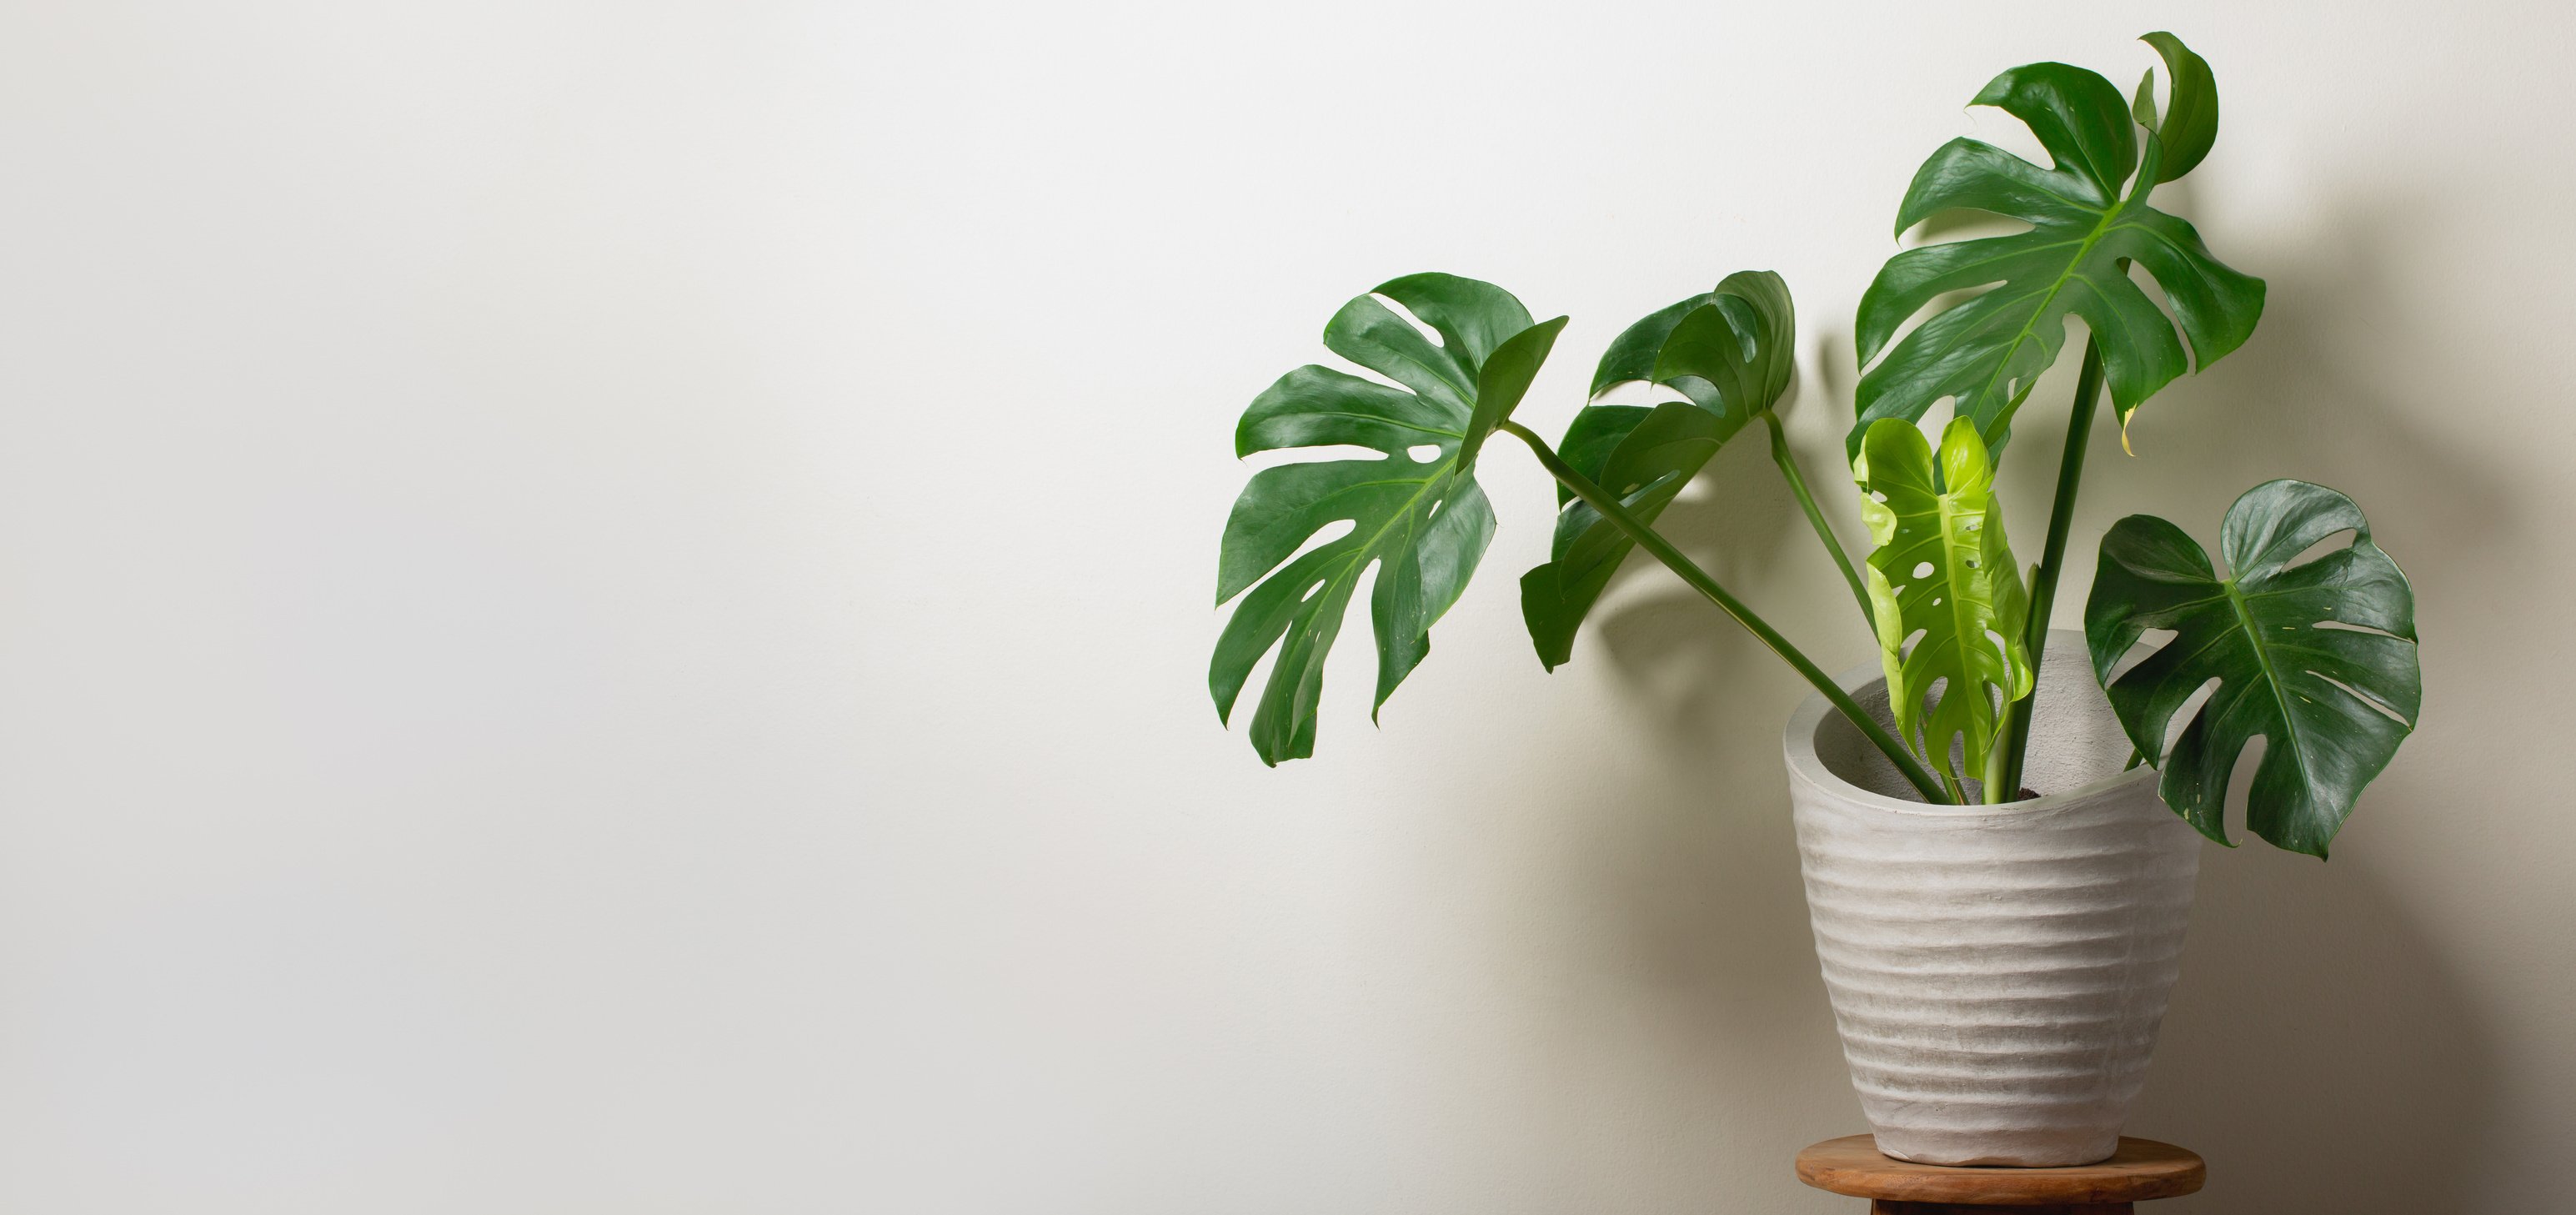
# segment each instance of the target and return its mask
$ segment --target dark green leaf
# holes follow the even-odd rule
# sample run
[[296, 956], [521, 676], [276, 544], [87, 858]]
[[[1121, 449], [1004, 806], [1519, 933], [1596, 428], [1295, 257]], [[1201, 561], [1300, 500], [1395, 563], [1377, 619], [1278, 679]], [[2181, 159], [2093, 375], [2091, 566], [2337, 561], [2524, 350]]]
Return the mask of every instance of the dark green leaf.
[[2138, 155], [2136, 132], [2116, 90], [2098, 74], [2063, 63], [2043, 62], [2011, 69], [1994, 78], [1970, 104], [1998, 107], [2021, 119], [2056, 162], [2058, 169], [2079, 174], [2088, 185], [2087, 200], [2107, 206], [2136, 166]]
[[[1588, 504], [1576, 502], [1559, 514], [1554, 559], [1525, 573], [1521, 581], [1524, 618], [1543, 663], [1551, 670], [1567, 661], [1578, 627], [1634, 543]], [[1621, 438], [1614, 452], [1592, 476], [1596, 483], [1621, 496], [1622, 505], [1650, 523], [1672, 501], [1733, 430], [1726, 420], [1690, 402], [1669, 402], [1647, 411]]]
[[[1370, 615], [1379, 653], [1376, 703], [1380, 706], [1429, 650], [1429, 628], [1457, 600], [1491, 539], [1495, 520], [1471, 469], [1479, 445], [1523, 397], [1566, 318], [1534, 325], [1518, 300], [1491, 283], [1424, 273], [1391, 281], [1347, 303], [1325, 328], [1327, 348], [1404, 386], [1399, 389], [1313, 364], [1290, 371], [1253, 402], [1238, 425], [1237, 455], [1289, 448], [1351, 445], [1376, 449], [1382, 457], [1289, 464], [1255, 473], [1233, 507], [1221, 548], [1218, 604], [1243, 594], [1210, 661], [1210, 689], [1222, 721], [1230, 718], [1236, 700], [1262, 655], [1277, 647], [1277, 658], [1253, 716], [1250, 738], [1265, 763], [1310, 756], [1325, 660], [1362, 574], [1377, 566]], [[1395, 300], [1440, 336], [1437, 345], [1373, 296]], [[1299, 553], [1322, 529], [1347, 520], [1353, 530]]]
[[[1876, 547], [1867, 559], [1867, 581], [1898, 734], [1935, 771], [1948, 769], [1954, 740], [1960, 740], [1966, 774], [1982, 774], [2000, 727], [2000, 709], [2030, 693], [2034, 677], [2025, 643], [2028, 603], [1995, 499], [1991, 459], [1973, 424], [1955, 418], [1944, 432], [1937, 473], [1930, 443], [1913, 423], [1889, 418], [1871, 426], [1854, 472], [1862, 490], [1864, 518]], [[1936, 681], [1944, 686], [1927, 714], [1924, 706]]]
[[[2163, 519], [2140, 515], [2123, 519], [2105, 535], [2085, 625], [2096, 671], [2131, 741], [2161, 769], [2160, 790], [2166, 803], [2206, 835], [2225, 844], [2224, 801], [2232, 772], [2250, 739], [2263, 736], [2267, 745], [2251, 785], [2246, 822], [2252, 832], [2282, 848], [2322, 856], [2366, 784], [2385, 768], [2419, 714], [2421, 695], [2411, 588], [2396, 564], [2372, 542], [2367, 522], [2349, 498], [2324, 486], [2280, 479], [2249, 490], [2228, 510], [2221, 545], [2231, 576], [2218, 576], [2201, 546]], [[2113, 679], [2115, 666], [2147, 629], [2173, 630], [2176, 635], [2133, 668]], [[2214, 679], [2218, 686], [2183, 727], [2169, 755], [2162, 747], [2173, 718], [2191, 697]], [[2300, 564], [2289, 563], [2317, 543], [2349, 530], [2353, 544]]]
[[1653, 368], [1665, 341], [1684, 317], [1714, 301], [1717, 292], [1711, 291], [1688, 297], [1638, 320], [1614, 338], [1597, 365], [1595, 377], [1588, 391], [1590, 397], [1598, 397], [1614, 386], [1624, 383], [1650, 380]]
[[[1594, 405], [1580, 410], [1558, 447], [1560, 457], [1588, 476], [1596, 476], [1606, 467], [1613, 452], [1653, 411], [1650, 407], [1621, 405]], [[1559, 484], [1558, 489], [1560, 507], [1573, 498], [1572, 492]]]
[[[1591, 392], [1595, 398], [1619, 384], [1644, 381], [1683, 397], [1652, 407], [1593, 404], [1578, 413], [1558, 451], [1562, 458], [1651, 523], [1724, 443], [1757, 415], [1774, 407], [1794, 374], [1795, 313], [1784, 282], [1773, 272], [1743, 272], [1728, 276], [1714, 291], [1685, 299], [1637, 321], [1613, 341], [1596, 371]], [[1595, 510], [1560, 488], [1560, 506], [1551, 561], [1529, 571], [1521, 580], [1524, 617], [1541, 660], [1551, 670], [1569, 659], [1574, 636], [1633, 543]]]
[[[1856, 339], [1864, 374], [1856, 391], [1860, 417], [1847, 442], [1855, 456], [1869, 424], [1884, 417], [1917, 421], [1942, 398], [1955, 398], [1957, 416], [1973, 419], [1990, 448], [1999, 452], [2008, 437], [2011, 414], [2063, 345], [2068, 315], [2082, 316], [2102, 351], [2107, 382], [2123, 425], [2144, 400], [2195, 364], [2206, 368], [2248, 338], [2261, 314], [2265, 284], [2217, 262], [2187, 222], [2146, 205], [2153, 184], [2170, 176], [2165, 136], [2140, 134], [2118, 90], [2092, 71], [2046, 62], [2015, 68], [1996, 78], [1973, 102], [2009, 111], [2028, 125], [2054, 160], [2046, 169], [1983, 142], [1962, 138], [1938, 150], [1918, 171], [1899, 210], [1897, 233], [1944, 210], [1979, 210], [2030, 223], [2029, 232], [1931, 245], [1898, 253], [1886, 263], [1860, 303]], [[2176, 97], [2202, 97], [2188, 113], [2179, 101], [2164, 126], [2177, 137], [2215, 138], [2215, 95], [2202, 64], [2199, 85], [2176, 88]], [[1950, 292], [1978, 292], [1941, 308], [1891, 348], [1896, 332], [1912, 317]], [[2172, 321], [2128, 275], [2131, 262], [2147, 270], [2167, 295]]]

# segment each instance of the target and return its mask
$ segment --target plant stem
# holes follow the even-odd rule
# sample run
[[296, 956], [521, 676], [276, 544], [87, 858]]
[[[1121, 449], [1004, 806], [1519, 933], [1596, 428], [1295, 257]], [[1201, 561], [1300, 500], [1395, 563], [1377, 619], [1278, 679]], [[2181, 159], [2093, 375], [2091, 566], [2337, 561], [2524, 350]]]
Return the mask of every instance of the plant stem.
[[[2010, 771], [2010, 755], [2005, 747], [1998, 745], [1990, 749], [1980, 776], [1984, 804], [1996, 805], [2020, 800], [2018, 776]], [[2009, 732], [2023, 715], [2012, 712], [2012, 706], [2008, 706], [2002, 728]], [[2026, 705], [2031, 698], [2026, 697], [2015, 705]]]
[[[2017, 735], [2025, 739], [2035, 706], [2037, 660], [2033, 657], [2033, 691], [2021, 699], [2003, 705], [1999, 715], [1995, 745], [1990, 748], [1982, 783], [1985, 804], [2003, 804], [2020, 798], [2022, 753], [2014, 747]], [[2035, 585], [2040, 581], [2041, 567], [2035, 563], [2030, 569], [2026, 586]]]
[[1565, 463], [1540, 437], [1518, 423], [1505, 418], [1497, 427], [1521, 438], [1548, 472], [1681, 578], [1753, 634], [1802, 675], [1896, 766], [1897, 770], [1931, 802], [1956, 805], [1956, 799], [1950, 796], [1899, 742], [1830, 677], [1786, 639], [1659, 534], [1629, 511], [1620, 501]]
[[[2042, 559], [2033, 572], [2026, 642], [2032, 668], [2033, 692], [2011, 710], [2005, 742], [2007, 759], [2003, 774], [2006, 796], [2017, 796], [2026, 756], [2040, 667], [2043, 661], [2053, 603], [2060, 576], [2104, 370], [2096, 340], [2088, 337], [2074, 397]], [[1988, 801], [1996, 801], [1995, 791], [1989, 790]]]
[[1821, 512], [1805, 481], [1787, 442], [1783, 425], [1773, 411], [1765, 410], [1761, 415], [1768, 427], [1772, 454], [1810, 523], [1850, 587], [1863, 617], [1865, 626], [1875, 635], [1874, 613], [1865, 584]]

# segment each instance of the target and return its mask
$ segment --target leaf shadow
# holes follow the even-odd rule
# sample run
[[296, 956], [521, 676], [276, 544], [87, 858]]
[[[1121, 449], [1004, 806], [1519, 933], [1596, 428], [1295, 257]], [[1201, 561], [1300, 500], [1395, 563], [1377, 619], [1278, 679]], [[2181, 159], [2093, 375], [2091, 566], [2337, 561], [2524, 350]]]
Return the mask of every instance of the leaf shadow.
[[[1777, 663], [1753, 637], [1646, 554], [1637, 553], [1624, 564], [1590, 624], [1599, 643], [1593, 649], [1623, 688], [1649, 708], [1644, 716], [1662, 741], [1704, 751], [1707, 737], [1744, 727], [1748, 699], [1737, 688], [1748, 674], [1769, 675]], [[1760, 433], [1749, 428], [1712, 458], [1698, 484], [1667, 508], [1656, 524], [1658, 530], [1730, 590], [1762, 612], [1763, 589], [1777, 586], [1792, 528], [1804, 529], [1796, 506], [1772, 465]]]
[[[2407, 536], [2422, 536], [2418, 557], [2439, 556], [2445, 564], [2500, 559], [2520, 521], [2506, 494], [2406, 384], [2437, 376], [2439, 360], [2476, 361], [2471, 348], [2426, 334], [2427, 319], [2412, 315], [2387, 263], [2407, 223], [2401, 203], [2380, 199], [2373, 210], [2326, 215], [2303, 227], [2295, 243], [2251, 250], [2246, 258], [2271, 284], [2264, 319], [2247, 346], [2144, 403], [2128, 428], [2132, 457], [2121, 452], [2116, 425], [2099, 427], [2086, 482], [2087, 506], [2135, 502], [2137, 510], [2157, 510], [2214, 545], [2216, 521], [2237, 493], [2285, 475], [2342, 488], [2360, 503], [2387, 547], [2405, 560]], [[2024, 436], [2053, 452], [2063, 436], [2063, 416], [2046, 419], [2055, 431]]]

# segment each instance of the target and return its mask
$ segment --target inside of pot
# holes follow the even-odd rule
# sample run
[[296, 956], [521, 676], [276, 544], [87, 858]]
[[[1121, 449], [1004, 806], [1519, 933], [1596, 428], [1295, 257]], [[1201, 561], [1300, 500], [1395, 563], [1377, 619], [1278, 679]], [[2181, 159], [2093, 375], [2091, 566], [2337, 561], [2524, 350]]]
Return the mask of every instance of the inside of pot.
[[[2042, 796], [2067, 793], [2120, 774], [2132, 749], [2094, 675], [2082, 634], [2071, 630], [2052, 630], [2035, 691], [2037, 715], [2024, 768], [2024, 786]], [[1924, 800], [1881, 753], [1839, 713], [1828, 712], [1820, 719], [1814, 740], [1816, 755], [1830, 773], [1860, 788], [1892, 798], [1917, 802]], [[1895, 730], [1883, 677], [1853, 691], [1853, 698], [1885, 727]], [[1983, 800], [1979, 781], [1966, 781], [1972, 800]]]

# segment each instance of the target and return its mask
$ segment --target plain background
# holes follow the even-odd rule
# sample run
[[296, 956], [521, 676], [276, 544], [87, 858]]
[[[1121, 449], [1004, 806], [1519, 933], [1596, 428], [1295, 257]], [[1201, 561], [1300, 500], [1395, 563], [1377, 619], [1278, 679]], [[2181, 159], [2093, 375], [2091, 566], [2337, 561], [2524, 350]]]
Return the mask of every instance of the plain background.
[[[1913, 167], [1952, 135], [2020, 139], [2010, 119], [1961, 107], [1999, 69], [2059, 57], [2132, 84], [2167, 27], [2208, 55], [2225, 101], [2216, 154], [2167, 200], [2272, 293], [2251, 345], [2145, 408], [2129, 456], [2098, 434], [2076, 550], [2137, 509], [2209, 536], [2234, 493], [2281, 475], [2353, 492], [2421, 591], [2426, 723], [2363, 803], [2331, 861], [2210, 848], [2182, 984], [2134, 1131], [2199, 1147], [2213, 1188], [2163, 1212], [2508, 1212], [2563, 1203], [2576, 1107], [2576, 808], [2569, 803], [2571, 345], [2567, 7], [2552, 4], [1444, 5], [126, 4], [87, 0], [0, 13], [0, 1208], [49, 1212], [1849, 1212], [1788, 1178], [1797, 1146], [1859, 1129], [1806, 930], [1776, 748], [1797, 680], [1655, 569], [1633, 569], [1558, 675], [1531, 659], [1511, 582], [1543, 554], [1549, 487], [1508, 445], [1486, 462], [1503, 527], [1480, 577], [1375, 730], [1359, 623], [1333, 667], [1318, 759], [1270, 772], [1213, 719], [1202, 684], [1234, 416], [1355, 292], [1416, 269], [1483, 276], [1576, 321], [1522, 414], [1556, 432], [1602, 344], [1630, 319], [1745, 267], [1783, 271], [1802, 307], [1796, 442], [1824, 470], [1851, 409], [1850, 317]], [[1689, 547], [1836, 670], [1870, 652], [1757, 444], [1738, 444], [1672, 520]], [[2035, 552], [2071, 359], [2026, 418], [2007, 488], [2023, 549]]]

